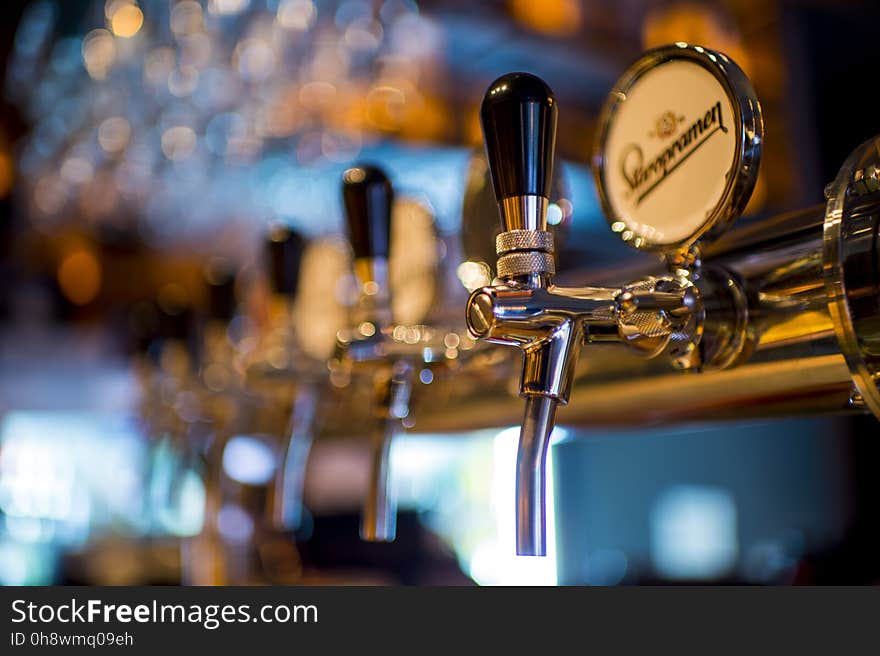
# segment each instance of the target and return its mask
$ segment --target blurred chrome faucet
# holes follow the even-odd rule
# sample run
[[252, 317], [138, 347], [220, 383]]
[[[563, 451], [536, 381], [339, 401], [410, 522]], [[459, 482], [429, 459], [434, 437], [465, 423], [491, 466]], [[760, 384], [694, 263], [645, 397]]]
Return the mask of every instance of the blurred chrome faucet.
[[[302, 479], [311, 438], [309, 408], [316, 396], [311, 391], [322, 367], [301, 355], [293, 327], [294, 302], [305, 240], [292, 229], [275, 224], [265, 240], [265, 286], [251, 279], [250, 304], [239, 303], [235, 279], [244, 284], [243, 276], [221, 277], [212, 274], [208, 279], [212, 311], [203, 336], [198, 375], [191, 387], [204, 410], [209, 436], [205, 448], [206, 517], [204, 533], [188, 547], [185, 557], [186, 580], [199, 583], [260, 582], [292, 582], [298, 579], [296, 552], [288, 532], [298, 526], [301, 514]], [[248, 516], [251, 528], [248, 539], [225, 535], [222, 518], [230, 513]], [[292, 431], [291, 417], [295, 406], [299, 408], [297, 431]], [[241, 322], [246, 307], [254, 320]], [[263, 465], [248, 468], [248, 458]]]
[[[268, 275], [270, 328], [263, 340], [256, 359], [247, 368], [247, 380], [250, 387], [271, 396], [288, 411], [289, 422], [280, 445], [273, 490], [269, 497], [269, 512], [271, 524], [279, 530], [295, 531], [302, 526], [304, 509], [303, 501], [306, 470], [316, 429], [317, 410], [326, 370], [320, 363], [306, 355], [299, 346], [294, 327], [295, 300], [299, 286], [301, 267], [307, 242], [300, 234], [287, 226], [275, 225], [270, 229], [265, 244], [265, 263]], [[283, 353], [281, 361], [272, 354]]]
[[336, 352], [329, 366], [338, 384], [353, 375], [363, 376], [363, 383], [372, 386], [371, 470], [362, 512], [361, 537], [369, 541], [393, 541], [396, 534], [396, 499], [391, 485], [390, 456], [393, 439], [411, 419], [411, 397], [416, 380], [428, 385], [436, 372], [459, 365], [447, 357], [444, 341], [451, 331], [432, 326], [395, 324], [392, 311], [388, 264], [391, 246], [393, 188], [386, 174], [376, 166], [361, 165], [348, 169], [343, 176], [342, 192], [355, 273], [359, 287], [359, 299], [351, 317], [350, 327], [338, 332]]
[[396, 535], [396, 499], [391, 488], [389, 465], [391, 442], [409, 411], [409, 398], [412, 387], [412, 367], [405, 357], [389, 348], [392, 319], [388, 264], [389, 260], [393, 190], [388, 177], [378, 167], [363, 165], [348, 169], [343, 176], [342, 192], [353, 259], [353, 266], [359, 287], [358, 303], [352, 315], [351, 329], [340, 331], [333, 366], [364, 369], [373, 374], [374, 395], [373, 399], [375, 424], [371, 431], [372, 460], [367, 493], [362, 510], [361, 537], [370, 541], [393, 541]]

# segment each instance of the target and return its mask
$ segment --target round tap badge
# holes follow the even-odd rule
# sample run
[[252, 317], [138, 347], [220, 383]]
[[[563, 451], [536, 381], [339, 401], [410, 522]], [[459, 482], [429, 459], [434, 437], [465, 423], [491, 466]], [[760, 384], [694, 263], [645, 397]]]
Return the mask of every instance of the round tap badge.
[[596, 184], [606, 217], [613, 231], [633, 247], [647, 250], [674, 251], [686, 248], [704, 236], [715, 236], [742, 211], [754, 188], [760, 157], [763, 129], [760, 107], [748, 78], [736, 64], [721, 53], [696, 46], [680, 43], [647, 52], [622, 76], [603, 109], [593, 162]]

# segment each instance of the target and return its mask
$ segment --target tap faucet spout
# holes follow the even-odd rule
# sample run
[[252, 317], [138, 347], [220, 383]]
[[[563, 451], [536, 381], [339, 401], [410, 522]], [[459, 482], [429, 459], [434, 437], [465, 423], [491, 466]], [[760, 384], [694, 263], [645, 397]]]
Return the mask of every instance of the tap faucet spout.
[[524, 556], [546, 556], [546, 460], [557, 407], [560, 401], [552, 397], [536, 395], [526, 396], [525, 408], [517, 452], [516, 469], [516, 554]]
[[399, 419], [387, 418], [380, 421], [371, 449], [371, 465], [367, 492], [362, 509], [360, 535], [363, 540], [374, 542], [393, 542], [396, 537], [397, 500], [392, 485], [390, 470], [390, 461], [392, 441], [399, 428]]

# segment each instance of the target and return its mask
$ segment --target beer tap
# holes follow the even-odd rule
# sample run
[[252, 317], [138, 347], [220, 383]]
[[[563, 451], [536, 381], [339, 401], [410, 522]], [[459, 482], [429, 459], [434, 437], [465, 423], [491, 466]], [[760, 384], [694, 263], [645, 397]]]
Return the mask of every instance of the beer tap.
[[458, 370], [463, 360], [470, 356], [472, 341], [467, 335], [461, 336], [461, 344], [468, 344], [467, 356], [447, 347], [452, 334], [456, 345], [460, 342], [454, 329], [437, 325], [412, 325], [396, 322], [392, 312], [389, 264], [394, 193], [388, 177], [378, 167], [362, 165], [348, 169], [344, 174], [342, 192], [353, 259], [353, 268], [359, 287], [359, 300], [352, 314], [350, 328], [338, 332], [336, 353], [331, 362], [331, 377], [338, 381], [354, 375], [364, 376], [372, 387], [372, 414], [371, 463], [368, 487], [362, 511], [361, 537], [369, 541], [393, 541], [396, 531], [396, 501], [390, 480], [390, 458], [393, 439], [406, 427], [413, 425], [413, 390], [416, 380], [427, 386], [436, 378]]
[[[250, 303], [258, 330], [244, 332], [235, 325], [235, 294], [218, 294], [226, 285], [211, 285], [211, 298], [226, 302], [211, 304], [230, 311], [215, 313], [206, 333], [205, 354], [198, 390], [210, 410], [211, 440], [206, 455], [206, 530], [190, 546], [185, 558], [188, 578], [195, 582], [296, 581], [298, 558], [286, 532], [299, 526], [301, 511], [301, 487], [311, 434], [307, 431], [290, 432], [294, 406], [299, 406], [300, 423], [308, 423], [308, 400], [315, 398], [310, 385], [318, 378], [317, 367], [299, 354], [292, 324], [301, 258], [306, 241], [296, 232], [280, 224], [271, 226], [264, 244], [264, 285], [252, 285]], [[230, 512], [248, 515], [252, 531], [247, 541], [227, 537], [222, 530], [222, 515]], [[259, 468], [241, 467], [242, 454], [261, 454], [253, 461], [263, 463]], [[268, 296], [257, 292], [268, 287]], [[244, 349], [237, 346], [247, 338]]]
[[687, 276], [646, 278], [618, 288], [592, 287], [562, 287], [553, 282], [556, 274], [553, 235], [547, 231], [547, 209], [556, 145], [557, 102], [551, 90], [541, 79], [526, 73], [511, 73], [492, 82], [482, 102], [481, 118], [490, 172], [504, 230], [496, 239], [498, 278], [493, 285], [473, 291], [467, 303], [466, 321], [475, 338], [519, 347], [523, 354], [519, 392], [525, 403], [516, 464], [516, 549], [518, 555], [546, 555], [546, 458], [558, 407], [567, 405], [580, 349], [592, 343], [619, 342], [653, 357], [664, 353], [678, 361], [692, 351], [699, 331], [700, 297]]
[[393, 541], [396, 535], [396, 500], [392, 490], [389, 471], [390, 450], [393, 438], [402, 429], [401, 420], [408, 415], [413, 369], [412, 363], [391, 344], [392, 317], [388, 267], [391, 232], [393, 190], [390, 181], [382, 170], [374, 166], [363, 165], [351, 168], [344, 172], [342, 190], [349, 238], [353, 255], [353, 268], [359, 287], [359, 300], [352, 317], [353, 329], [340, 332], [335, 360], [338, 365], [366, 369], [373, 374], [374, 396], [374, 424], [371, 448], [371, 467], [367, 492], [362, 510], [361, 537], [369, 541]]
[[248, 369], [248, 381], [253, 387], [267, 381], [276, 391], [279, 403], [290, 404], [290, 420], [285, 439], [282, 443], [269, 509], [270, 521], [278, 529], [295, 531], [302, 525], [304, 512], [303, 499], [306, 470], [316, 428], [315, 423], [320, 397], [321, 381], [325, 378], [326, 370], [316, 361], [305, 355], [299, 347], [293, 327], [294, 302], [299, 284], [302, 258], [306, 247], [305, 239], [297, 232], [285, 226], [277, 225], [271, 229], [266, 242], [266, 254], [270, 293], [270, 313], [278, 317], [278, 326], [271, 330], [262, 351], [270, 353], [279, 352], [286, 354], [284, 367], [269, 361], [273, 358], [263, 358]]

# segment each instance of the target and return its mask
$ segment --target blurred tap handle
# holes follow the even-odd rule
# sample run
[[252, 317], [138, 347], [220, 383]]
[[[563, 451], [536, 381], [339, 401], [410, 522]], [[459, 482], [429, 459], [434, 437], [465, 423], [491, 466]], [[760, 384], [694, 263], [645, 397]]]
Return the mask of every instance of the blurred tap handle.
[[287, 296], [294, 296], [297, 291], [302, 260], [306, 245], [306, 240], [301, 234], [284, 224], [275, 224], [270, 228], [267, 239], [266, 246], [268, 272], [271, 285], [274, 293]]
[[391, 182], [387, 176], [380, 168], [370, 165], [359, 165], [348, 169], [344, 172], [342, 191], [346, 215], [349, 237], [355, 260], [376, 259], [387, 259], [389, 255], [393, 193]]
[[[528, 73], [514, 72], [500, 77], [488, 87], [481, 106], [481, 120], [489, 167], [496, 197], [502, 211], [503, 230], [508, 231], [518, 229], [546, 229], [546, 225], [530, 225], [533, 218], [515, 210], [514, 206], [523, 204], [524, 197], [534, 199], [534, 204], [546, 206], [550, 195], [555, 152], [557, 117], [557, 103], [552, 91], [542, 79]], [[537, 213], [546, 219], [545, 210]]]
[[[199, 319], [197, 314], [187, 300], [179, 302], [170, 302], [160, 299], [158, 317], [158, 328], [155, 338], [149, 348], [151, 359], [164, 368], [167, 363], [173, 361], [177, 365], [184, 365], [188, 368], [197, 366], [201, 353]], [[165, 353], [172, 353], [174, 358], [164, 358]], [[181, 373], [182, 369], [176, 368], [177, 373]]]
[[234, 318], [237, 308], [236, 281], [236, 273], [234, 269], [228, 262], [210, 262], [203, 271], [203, 277], [208, 293], [208, 319], [227, 323]]
[[[360, 315], [354, 323], [362, 319], [386, 327], [392, 321], [388, 275], [388, 260], [390, 253], [391, 221], [393, 190], [389, 178], [380, 168], [368, 165], [359, 165], [344, 171], [342, 190], [351, 247], [353, 252], [355, 273], [361, 284]], [[396, 528], [396, 501], [390, 486], [390, 445], [394, 434], [400, 427], [400, 418], [394, 415], [393, 399], [383, 394], [375, 409], [381, 418], [379, 431], [372, 442], [372, 457], [368, 482], [361, 519], [361, 537], [369, 541], [394, 541]], [[382, 331], [365, 334], [366, 340], [360, 340], [369, 354], [367, 358], [381, 361], [386, 357], [384, 350], [378, 350], [372, 344], [382, 341]], [[377, 384], [377, 389], [383, 389], [387, 385], [394, 387], [393, 378]]]

